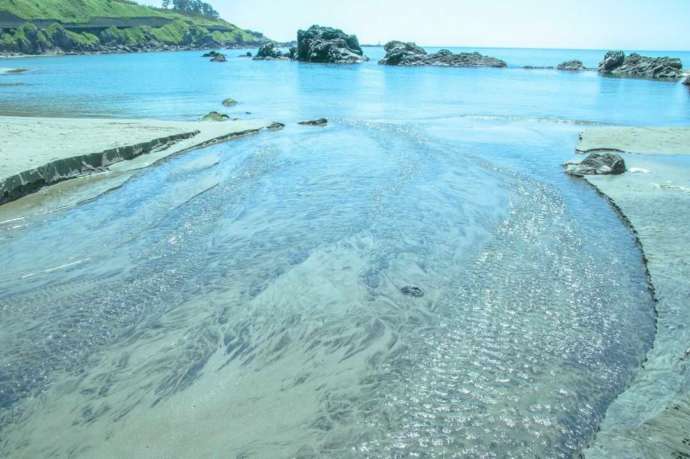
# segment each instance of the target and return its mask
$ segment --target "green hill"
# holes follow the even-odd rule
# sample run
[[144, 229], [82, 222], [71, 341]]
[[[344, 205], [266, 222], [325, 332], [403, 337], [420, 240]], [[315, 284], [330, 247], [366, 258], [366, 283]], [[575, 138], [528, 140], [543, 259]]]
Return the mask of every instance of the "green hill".
[[144, 6], [128, 0], [0, 0], [0, 52], [35, 54], [50, 52], [140, 51], [162, 49], [189, 48], [204, 48], [230, 46], [253, 46], [267, 41], [262, 34], [242, 29], [226, 21], [197, 15], [182, 14], [174, 11]]

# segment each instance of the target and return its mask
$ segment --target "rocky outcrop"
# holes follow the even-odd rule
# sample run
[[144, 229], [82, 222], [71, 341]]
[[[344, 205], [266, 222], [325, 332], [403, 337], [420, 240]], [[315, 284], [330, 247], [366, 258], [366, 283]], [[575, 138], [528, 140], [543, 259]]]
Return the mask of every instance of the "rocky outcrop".
[[690, 75], [688, 75], [683, 82], [684, 85], [686, 85], [690, 86]]
[[557, 69], [563, 71], [581, 71], [587, 69], [582, 62], [578, 60], [571, 60], [562, 63], [557, 66]]
[[222, 105], [226, 107], [230, 107], [234, 106], [238, 104], [238, 102], [232, 98], [226, 98], [226, 99], [222, 101]]
[[312, 126], [325, 126], [328, 124], [328, 120], [325, 118], [319, 118], [319, 119], [304, 121], [298, 123], [299, 125]]
[[289, 56], [285, 55], [280, 49], [277, 43], [273, 42], [268, 42], [261, 46], [253, 60], [282, 60], [289, 59]]
[[356, 35], [349, 35], [338, 29], [314, 25], [307, 30], [302, 30], [298, 31], [298, 36], [296, 52], [296, 56], [297, 60], [305, 62], [341, 64], [354, 64], [363, 62], [369, 59], [364, 56]]
[[622, 51], [609, 51], [599, 65], [598, 69], [600, 73], [605, 74], [624, 77], [643, 78], [662, 80], [677, 80], [681, 78], [683, 74], [683, 68], [681, 60], [677, 58], [663, 57], [656, 58], [644, 56], [634, 53], [628, 56]]
[[618, 154], [606, 152], [608, 153], [591, 153], [585, 159], [580, 162], [569, 161], [564, 164], [567, 174], [579, 177], [587, 175], [618, 175], [626, 172], [626, 167], [624, 159]]
[[421, 66], [425, 65], [455, 67], [491, 67], [500, 68], [507, 67], [506, 63], [499, 59], [483, 55], [477, 52], [471, 53], [453, 53], [445, 48], [437, 53], [429, 54], [425, 50], [414, 43], [408, 42], [392, 41], [385, 45], [386, 56], [378, 62], [383, 65], [408, 66]]

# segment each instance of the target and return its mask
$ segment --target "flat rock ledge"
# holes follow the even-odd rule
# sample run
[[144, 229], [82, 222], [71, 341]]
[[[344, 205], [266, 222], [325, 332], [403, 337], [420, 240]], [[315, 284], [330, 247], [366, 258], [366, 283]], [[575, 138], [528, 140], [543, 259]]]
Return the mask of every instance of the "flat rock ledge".
[[385, 57], [378, 62], [382, 65], [401, 66], [434, 66], [457, 67], [484, 67], [503, 68], [507, 67], [506, 62], [496, 58], [483, 55], [477, 52], [471, 53], [453, 53], [446, 49], [441, 50], [437, 53], [429, 54], [426, 50], [411, 42], [392, 41], [386, 44], [384, 48], [386, 52]]
[[269, 125], [262, 121], [250, 121], [221, 123], [207, 122], [168, 122], [154, 121], [0, 117], [0, 128], [5, 134], [0, 140], [0, 206], [40, 190], [44, 187], [81, 176], [104, 171], [114, 164], [149, 154], [159, 159], [191, 149], [225, 141], [238, 136], [257, 132]]
[[577, 151], [610, 151], [615, 149], [632, 153], [624, 154], [629, 171], [622, 175], [588, 175], [583, 179], [606, 197], [635, 235], [642, 250], [650, 288], [656, 300], [657, 335], [646, 361], [626, 390], [611, 403], [594, 441], [582, 454], [587, 459], [660, 457], [677, 458], [690, 458], [690, 326], [690, 306], [690, 241], [687, 236], [687, 224], [690, 219], [690, 189], [687, 184], [690, 173], [690, 128], [595, 127], [583, 131]]
[[682, 78], [683, 74], [683, 67], [682, 62], [679, 58], [663, 57], [653, 58], [634, 53], [627, 55], [622, 51], [609, 51], [599, 65], [598, 69], [601, 74], [624, 77], [653, 79], [657, 80], [676, 81]]

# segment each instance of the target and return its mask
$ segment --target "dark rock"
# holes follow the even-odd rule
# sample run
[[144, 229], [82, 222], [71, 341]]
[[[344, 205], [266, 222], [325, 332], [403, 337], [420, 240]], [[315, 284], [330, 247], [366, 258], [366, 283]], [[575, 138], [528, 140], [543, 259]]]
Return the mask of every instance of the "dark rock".
[[686, 85], [690, 86], [690, 76], [689, 74], [683, 82], [684, 85]]
[[562, 63], [557, 66], [557, 69], [563, 71], [581, 71], [586, 69], [584, 65], [581, 61], [577, 60], [571, 60]]
[[226, 121], [230, 119], [230, 117], [226, 114], [220, 113], [216, 111], [213, 111], [202, 117], [201, 121]]
[[301, 125], [314, 126], [325, 126], [328, 124], [328, 120], [325, 118], [320, 118], [320, 119], [304, 121], [297, 123]]
[[251, 58], [253, 56], [251, 52], [247, 52], [247, 53], [239, 55], [238, 57], [243, 58]]
[[238, 102], [232, 98], [228, 98], [224, 100], [223, 100], [222, 104], [226, 107], [230, 107], [234, 106], [238, 104]]
[[283, 54], [279, 47], [277, 43], [273, 42], [268, 42], [261, 46], [258, 51], [254, 60], [284, 60], [290, 58]]
[[384, 48], [386, 51], [386, 55], [379, 63], [383, 65], [410, 66], [420, 66], [425, 65], [455, 67], [493, 67], [500, 68], [507, 67], [507, 64], [502, 60], [480, 54], [476, 52], [472, 53], [453, 53], [449, 50], [445, 49], [433, 54], [429, 54], [422, 48], [413, 43], [406, 43], [398, 41], [388, 42]]
[[401, 293], [407, 296], [415, 297], [416, 298], [420, 298], [424, 296], [425, 295], [424, 291], [420, 288], [415, 286], [405, 286], [400, 289]]
[[212, 58], [223, 54], [217, 51], [213, 50], [203, 54], [202, 57], [207, 58], [211, 57]]
[[683, 74], [683, 68], [681, 60], [677, 58], [663, 57], [656, 58], [644, 56], [634, 53], [628, 56], [622, 51], [609, 51], [605, 56], [603, 61], [599, 65], [599, 73], [625, 77], [645, 78], [661, 80], [677, 80], [681, 78]]
[[226, 62], [227, 60], [225, 55], [221, 53], [219, 53], [212, 57], [213, 58], [209, 61], [214, 62]]
[[272, 124], [267, 127], [267, 129], [274, 130], [280, 130], [284, 128], [285, 128], [285, 124], [278, 122], [273, 122]]
[[566, 173], [575, 176], [581, 177], [587, 175], [618, 175], [626, 172], [626, 167], [624, 159], [620, 155], [613, 153], [591, 153], [582, 162], [576, 162], [570, 161], [565, 163]]
[[356, 36], [346, 34], [342, 30], [314, 25], [307, 30], [302, 30], [298, 31], [298, 36], [296, 54], [298, 61], [318, 63], [349, 64], [361, 63], [369, 59], [364, 56]]

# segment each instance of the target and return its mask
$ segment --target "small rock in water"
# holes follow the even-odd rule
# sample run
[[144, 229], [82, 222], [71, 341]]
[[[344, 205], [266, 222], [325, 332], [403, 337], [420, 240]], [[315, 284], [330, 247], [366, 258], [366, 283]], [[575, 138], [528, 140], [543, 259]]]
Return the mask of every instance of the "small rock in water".
[[268, 126], [268, 129], [273, 130], [279, 130], [284, 128], [285, 126], [285, 124], [278, 122], [273, 122], [272, 124]]
[[683, 84], [686, 85], [690, 86], [690, 75], [688, 75], [684, 81]]
[[226, 114], [221, 113], [214, 111], [212, 111], [200, 119], [203, 121], [227, 121], [230, 117]]
[[224, 100], [223, 100], [222, 104], [226, 107], [231, 107], [238, 104], [238, 102], [232, 98], [228, 98]]
[[421, 288], [414, 286], [405, 286], [400, 289], [401, 293], [407, 296], [416, 297], [414, 298], [419, 298], [423, 297], [425, 293], [424, 292]]
[[328, 124], [328, 120], [325, 118], [319, 118], [321, 119], [303, 121], [298, 123], [298, 124], [302, 125], [313, 126], [325, 126]]
[[565, 162], [566, 173], [575, 176], [581, 177], [587, 175], [618, 175], [626, 172], [626, 167], [624, 159], [620, 155], [613, 153], [591, 153], [581, 162]]

